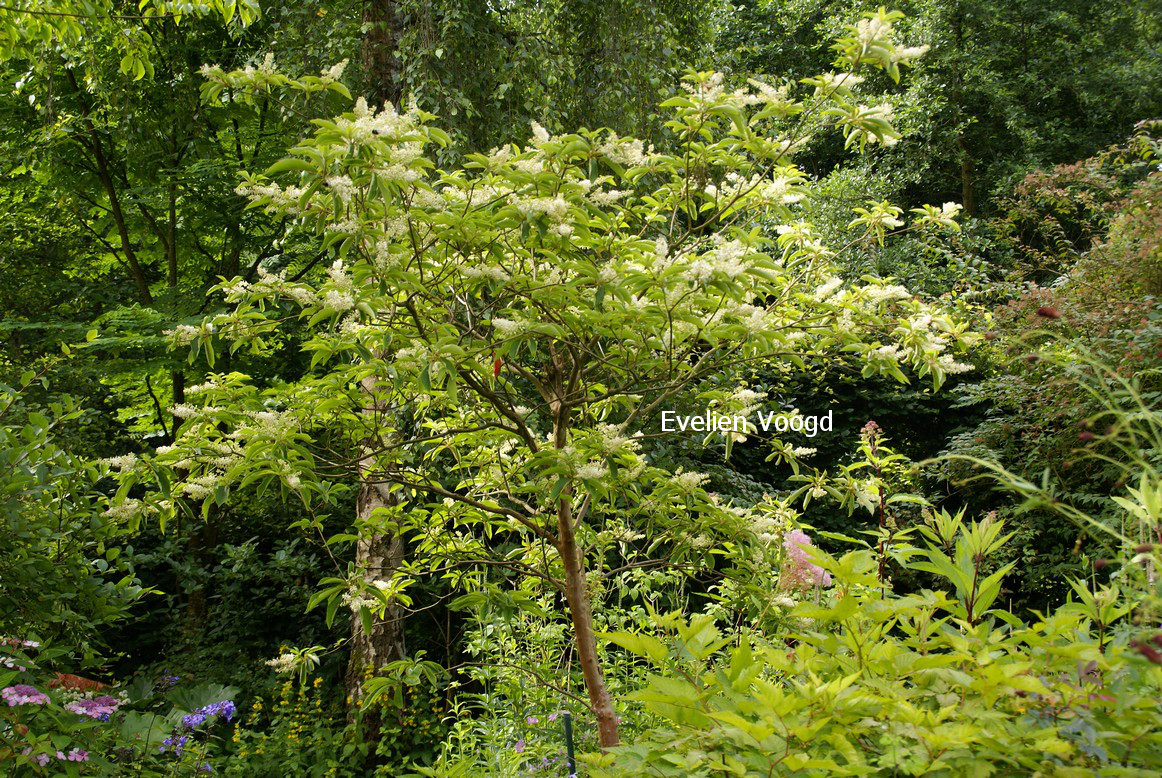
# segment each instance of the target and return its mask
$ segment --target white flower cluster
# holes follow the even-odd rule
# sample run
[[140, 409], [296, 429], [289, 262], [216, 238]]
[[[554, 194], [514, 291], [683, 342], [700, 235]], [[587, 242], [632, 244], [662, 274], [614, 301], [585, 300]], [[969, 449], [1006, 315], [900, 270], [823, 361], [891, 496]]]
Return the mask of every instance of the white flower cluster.
[[604, 463], [596, 462], [590, 462], [581, 466], [576, 473], [576, 478], [580, 480], [603, 480], [609, 473], [608, 467]]
[[553, 223], [560, 223], [568, 217], [569, 211], [569, 203], [561, 196], [551, 198], [544, 197], [521, 199], [514, 201], [513, 205], [525, 216], [543, 214]]
[[641, 139], [634, 139], [620, 138], [616, 133], [612, 133], [605, 141], [597, 147], [596, 151], [614, 163], [627, 167], [632, 167], [645, 164], [653, 153], [653, 148], [646, 149]]
[[878, 358], [888, 360], [894, 362], [898, 362], [904, 355], [901, 349], [898, 345], [888, 344], [879, 347], [873, 350], [872, 354]]
[[337, 81], [341, 79], [345, 69], [349, 63], [349, 59], [345, 59], [340, 62], [321, 72], [321, 79], [325, 82], [329, 83]]
[[696, 472], [688, 472], [680, 468], [670, 477], [670, 482], [682, 492], [686, 494], [692, 494], [710, 480], [708, 475]]
[[[870, 121], [882, 122], [891, 125], [894, 119], [894, 107], [890, 104], [884, 103], [873, 106], [859, 105], [856, 111], [856, 118], [859, 123], [866, 123]], [[865, 133], [866, 141], [873, 144], [882, 141], [883, 146], [893, 146], [899, 141], [898, 137], [887, 133], [882, 137], [873, 133]], [[894, 227], [902, 226], [903, 222], [893, 219], [885, 219], [884, 223]]]
[[498, 265], [488, 265], [484, 266], [465, 266], [461, 268], [461, 272], [464, 277], [475, 280], [490, 280], [503, 283], [509, 281], [511, 277], [508, 272]]
[[797, 188], [805, 181], [801, 176], [792, 174], [781, 174], [761, 183], [756, 191], [760, 198], [770, 203], [787, 205], [801, 201], [805, 195], [804, 190]]
[[813, 296], [815, 300], [820, 302], [825, 301], [832, 297], [843, 283], [842, 279], [836, 276], [833, 276], [815, 289]]
[[938, 365], [946, 374], [960, 374], [970, 372], [976, 368], [973, 365], [959, 362], [949, 355], [943, 355], [938, 358]]
[[381, 141], [393, 141], [403, 136], [412, 134], [417, 129], [418, 117], [415, 107], [411, 107], [403, 114], [398, 113], [393, 105], [388, 101], [379, 112], [369, 107], [365, 99], [361, 97], [357, 100], [354, 110], [354, 118], [342, 117], [336, 120], [337, 129], [344, 137], [362, 145], [366, 145]]
[[740, 241], [733, 240], [724, 242], [690, 262], [683, 275], [692, 282], [704, 286], [717, 276], [733, 280], [749, 271], [753, 264], [752, 253], [748, 247]]
[[[714, 72], [704, 80], [683, 82], [683, 88], [692, 96], [706, 102], [717, 102], [724, 101], [727, 96], [723, 85], [724, 74], [720, 72]], [[739, 96], [736, 94], [732, 94], [729, 101], [738, 104]]]
[[323, 302], [326, 309], [338, 313], [342, 313], [355, 307], [354, 286], [351, 278], [347, 273], [341, 259], [336, 259], [327, 271], [330, 280], [323, 291]]
[[733, 103], [737, 105], [773, 105], [781, 107], [784, 111], [788, 111], [796, 104], [790, 93], [790, 85], [785, 83], [776, 87], [754, 78], [749, 78], [748, 83], [753, 89], [739, 89], [730, 96]]
[[116, 457], [101, 459], [100, 462], [112, 468], [116, 468], [121, 473], [125, 473], [132, 470], [136, 465], [138, 461], [138, 457], [134, 454], [130, 453]]
[[858, 40], [865, 48], [869, 48], [878, 41], [886, 39], [890, 40], [893, 33], [893, 26], [890, 21], [880, 16], [874, 16], [862, 19], [856, 24], [856, 35]]
[[501, 318], [492, 318], [491, 324], [497, 335], [501, 340], [506, 340], [518, 337], [527, 331], [531, 327], [532, 323], [525, 320], [517, 320], [517, 321]]
[[294, 186], [281, 187], [273, 183], [244, 183], [235, 188], [235, 193], [249, 199], [253, 202], [259, 202], [265, 200], [268, 209], [285, 213], [291, 216], [296, 216], [302, 213], [298, 203], [306, 192], [305, 188]]
[[924, 55], [930, 48], [927, 44], [915, 47], [897, 47], [893, 52], [892, 59], [896, 62], [907, 62]]
[[170, 407], [170, 414], [178, 418], [185, 420], [196, 417], [200, 411], [198, 407], [188, 403], [182, 403]]
[[862, 288], [861, 292], [863, 296], [869, 303], [874, 305], [890, 302], [897, 300], [910, 298], [912, 295], [907, 288], [901, 285], [869, 285]]
[[627, 543], [642, 539], [646, 536], [642, 533], [634, 531], [626, 527], [619, 527], [608, 532], [611, 539], [620, 542]]
[[267, 411], [248, 411], [244, 413], [250, 420], [238, 425], [236, 429], [227, 436], [230, 440], [242, 440], [265, 439], [277, 442], [285, 442], [289, 436], [297, 427], [297, 421], [293, 413], [286, 411], [265, 410]]
[[224, 286], [229, 300], [236, 301], [252, 295], [259, 296], [271, 296], [288, 298], [305, 307], [312, 306], [318, 303], [318, 299], [314, 291], [308, 286], [287, 281], [285, 277], [285, 270], [275, 273], [260, 265], [257, 270], [258, 278], [253, 284], [241, 279], [236, 279], [226, 282]]
[[771, 311], [766, 308], [747, 303], [734, 306], [727, 311], [728, 317], [738, 322], [752, 335], [761, 335], [775, 328], [775, 324]]
[[[747, 420], [760, 406], [760, 401], [767, 397], [766, 393], [756, 392], [745, 387], [741, 387], [734, 390], [723, 402], [724, 414], [732, 416], [740, 416]], [[747, 433], [754, 432], [755, 428], [752, 422], [746, 420], [746, 433], [732, 428], [727, 434], [729, 438], [735, 442], [741, 443], [747, 440]]]
[[[341, 603], [357, 613], [363, 608], [379, 614], [384, 608], [383, 601], [373, 596], [363, 594], [361, 590], [353, 586], [341, 595]], [[368, 581], [369, 585], [385, 593], [390, 593], [392, 589], [391, 583], [383, 580]]]
[[809, 259], [822, 259], [832, 254], [814, 232], [812, 225], [803, 221], [792, 224], [779, 225], [775, 228], [779, 236], [778, 241], [779, 246], [784, 248], [784, 261], [794, 256], [799, 256]]
[[963, 208], [963, 206], [954, 202], [947, 202], [942, 205], [940, 215], [944, 218], [952, 219], [957, 217]]
[[616, 203], [628, 194], [626, 191], [613, 189], [607, 190], [599, 189], [595, 189], [589, 192], [588, 196], [588, 200], [598, 207], [608, 207]]
[[549, 142], [551, 139], [550, 133], [541, 125], [535, 121], [531, 121], [531, 130], [535, 144], [543, 144]]
[[194, 396], [213, 391], [221, 387], [212, 378], [204, 383], [193, 385], [185, 389], [185, 394], [188, 396]]
[[118, 503], [110, 505], [108, 509], [103, 512], [102, 516], [115, 520], [129, 520], [142, 514], [145, 505], [140, 501], [132, 498], [128, 498]]
[[179, 325], [171, 330], [165, 330], [163, 334], [171, 338], [175, 345], [179, 347], [187, 346], [196, 340], [204, 336], [208, 336], [212, 334], [214, 330], [214, 323], [207, 321], [198, 326], [188, 325]]
[[218, 473], [206, 473], [175, 485], [174, 492], [195, 500], [202, 500], [210, 497], [223, 482], [223, 476]]
[[343, 203], [349, 203], [354, 199], [357, 192], [357, 188], [349, 176], [345, 175], [339, 175], [335, 176], [330, 176], [325, 179], [328, 188], [338, 196]]
[[864, 81], [863, 77], [847, 72], [836, 73], [830, 72], [821, 74], [810, 81], [816, 86], [815, 97], [831, 94], [847, 94], [850, 90]]
[[292, 672], [296, 669], [296, 658], [294, 654], [288, 653], [283, 653], [278, 656], [265, 662], [267, 666], [272, 667], [277, 674], [288, 674]]
[[640, 431], [632, 436], [625, 436], [622, 426], [611, 424], [599, 424], [596, 429], [598, 438], [599, 451], [606, 456], [612, 456], [624, 450], [636, 453], [640, 450], [640, 443], [637, 439], [641, 435]]

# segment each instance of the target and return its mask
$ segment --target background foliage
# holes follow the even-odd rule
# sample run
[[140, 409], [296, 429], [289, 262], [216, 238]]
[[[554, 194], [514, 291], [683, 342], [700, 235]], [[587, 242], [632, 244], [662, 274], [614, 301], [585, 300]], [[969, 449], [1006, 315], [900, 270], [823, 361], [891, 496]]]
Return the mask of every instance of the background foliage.
[[[801, 80], [837, 69], [833, 42], [872, 5], [814, 0], [459, 3], [448, 0], [265, 2], [11, 1], [0, 10], [0, 568], [0, 763], [12, 774], [189, 774], [205, 766], [230, 775], [569, 775], [562, 726], [569, 713], [581, 774], [1010, 773], [1133, 774], [1159, 769], [1157, 585], [1160, 231], [1160, 6], [1148, 2], [904, 2], [894, 23], [897, 49], [929, 47], [896, 79], [890, 48], [868, 46], [862, 82], [831, 93], [838, 114], [793, 108], [829, 88]], [[595, 462], [517, 464], [497, 435], [418, 442], [375, 466], [507, 506], [590, 494], [578, 533], [582, 591], [592, 604], [593, 647], [625, 745], [602, 753], [560, 554], [532, 531], [409, 496], [365, 511], [359, 379], [391, 362], [396, 346], [358, 341], [326, 303], [360, 253], [329, 217], [312, 222], [300, 212], [378, 163], [330, 143], [324, 121], [353, 111], [358, 95], [394, 96], [432, 142], [415, 171], [456, 190], [487, 185], [504, 196], [471, 217], [431, 216], [447, 252], [491, 267], [490, 241], [585, 276], [569, 295], [527, 294], [553, 313], [504, 343], [484, 330], [452, 366], [517, 405], [542, 402], [520, 371], [540, 376], [564, 334], [535, 326], [564, 323], [585, 336], [664, 332], [660, 319], [617, 323], [632, 295], [664, 295], [678, 280], [634, 284], [626, 265], [661, 233], [708, 256], [715, 233], [795, 269], [793, 306], [719, 275], [712, 292], [825, 316], [804, 362], [774, 356], [715, 364], [667, 400], [680, 413], [757, 402], [834, 415], [834, 433], [795, 439], [752, 432], [744, 439], [649, 435], [594, 479], [575, 472]], [[457, 325], [441, 305], [507, 321], [529, 313], [510, 277], [441, 287], [373, 272], [358, 302], [380, 314], [405, 287], [431, 301], [424, 322]], [[174, 463], [197, 436], [226, 436], [268, 411], [295, 418], [294, 435], [200, 493]], [[390, 393], [391, 426], [418, 441], [468, 403], [428, 368], [400, 365]], [[716, 198], [767, 149], [763, 137], [797, 137], [784, 201], [735, 215]], [[973, 349], [925, 377], [940, 360], [930, 341], [899, 365], [882, 351], [907, 340], [892, 329], [925, 314], [945, 318]], [[350, 674], [351, 634], [393, 612], [400, 626], [401, 657]], [[588, 206], [573, 196], [568, 216], [511, 211], [532, 185], [547, 202], [582, 178], [625, 193]], [[391, 576], [368, 575], [359, 539], [402, 527], [404, 562]], [[374, 232], [386, 200], [418, 224], [416, 203], [370, 187], [347, 213]], [[581, 447], [600, 447], [599, 424], [624, 422], [637, 399], [588, 409], [577, 434]], [[273, 208], [247, 206], [271, 183], [316, 189]], [[285, 166], [253, 179], [295, 149], [324, 149], [326, 166]], [[641, 398], [673, 367], [633, 356]], [[243, 293], [276, 278], [315, 307]], [[842, 318], [863, 295], [883, 305], [872, 318]], [[763, 96], [739, 125], [736, 89]], [[684, 91], [685, 75], [702, 108], [660, 103]], [[378, 151], [381, 162], [417, 138], [396, 135]], [[397, 322], [384, 331], [441, 344]], [[261, 322], [263, 338], [221, 336]], [[523, 469], [521, 486], [487, 480]], [[653, 506], [624, 520], [627, 499]], [[223, 413], [200, 419], [208, 395]], [[527, 423], [552, 428], [539, 408]]]

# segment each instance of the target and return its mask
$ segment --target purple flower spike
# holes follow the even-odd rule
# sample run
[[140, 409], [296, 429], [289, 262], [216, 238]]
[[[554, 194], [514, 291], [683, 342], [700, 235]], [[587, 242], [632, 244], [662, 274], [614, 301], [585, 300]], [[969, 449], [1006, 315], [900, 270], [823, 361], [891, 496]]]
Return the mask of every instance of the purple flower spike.
[[218, 716], [229, 722], [235, 713], [235, 706], [233, 701], [225, 700], [205, 706], [183, 717], [182, 724], [187, 729], [193, 729], [202, 725], [212, 718]]

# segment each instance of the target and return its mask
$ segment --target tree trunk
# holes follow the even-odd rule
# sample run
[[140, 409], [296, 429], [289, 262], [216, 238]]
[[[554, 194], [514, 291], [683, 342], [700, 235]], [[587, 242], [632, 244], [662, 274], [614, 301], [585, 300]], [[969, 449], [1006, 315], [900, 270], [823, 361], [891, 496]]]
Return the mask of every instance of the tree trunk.
[[[398, 106], [402, 95], [401, 69], [397, 51], [400, 28], [396, 0], [364, 0], [362, 18], [366, 27], [361, 50], [364, 82], [369, 102], [378, 107], [389, 101]], [[387, 663], [404, 658], [406, 651], [404, 636], [404, 611], [397, 603], [391, 603], [384, 618], [373, 618], [370, 633], [366, 632], [358, 615], [352, 620], [350, 657], [347, 670], [348, 720], [352, 719], [361, 702], [363, 682]], [[398, 534], [376, 531], [362, 536], [356, 547], [356, 564], [367, 581], [389, 580], [404, 559], [404, 544]], [[361, 483], [356, 508], [357, 520], [367, 520], [376, 509], [388, 506], [395, 497], [385, 493], [375, 481], [374, 457], [366, 456], [360, 464]], [[365, 379], [363, 383], [367, 398], [366, 413], [372, 429], [380, 431], [386, 408], [374, 399], [376, 384], [375, 379]], [[374, 448], [379, 438], [373, 434], [368, 441], [368, 449]], [[378, 729], [372, 719], [372, 730]]]
[[[363, 682], [387, 663], [403, 659], [406, 654], [403, 609], [396, 603], [389, 605], [384, 618], [373, 618], [371, 633], [366, 633], [357, 613], [352, 622], [351, 649], [346, 678], [346, 686], [349, 699], [349, 713], [353, 714], [361, 700]], [[404, 549], [402, 540], [397, 533], [377, 533], [360, 538], [357, 546], [356, 561], [367, 581], [389, 580], [403, 560]], [[389, 504], [375, 484], [366, 481], [361, 484], [356, 509], [358, 519], [365, 520], [376, 510]]]
[[114, 220], [123, 253], [142, 302], [146, 306], [152, 306], [153, 300], [144, 270], [139, 262], [133, 246], [127, 223], [116, 188], [111, 176], [109, 162], [99, 133], [90, 117], [90, 109], [84, 93], [70, 68], [65, 71], [81, 105], [88, 142], [80, 143], [93, 154], [95, 172], [109, 201], [110, 213]]
[[961, 153], [961, 168], [962, 206], [966, 216], [975, 216], [976, 212], [973, 167], [973, 160], [962, 136], [958, 142]]
[[400, 25], [396, 0], [364, 0], [362, 19], [366, 29], [361, 46], [361, 56], [364, 80], [368, 101], [377, 108], [388, 102], [398, 106], [402, 98], [403, 86], [401, 63], [397, 53], [399, 42]]
[[565, 570], [566, 593], [579, 659], [591, 706], [598, 723], [599, 743], [603, 749], [619, 744], [618, 722], [604, 678], [597, 651], [591, 603], [587, 586], [583, 557], [576, 543], [571, 506], [571, 495], [567, 493], [562, 496], [558, 509], [559, 550]]
[[[577, 544], [572, 506], [572, 487], [566, 487], [557, 502], [557, 518], [558, 528], [557, 547], [565, 572], [566, 597], [574, 630], [574, 639], [591, 708], [597, 720], [600, 746], [605, 749], [619, 744], [618, 722], [598, 657], [591, 601], [586, 579], [584, 556]], [[574, 392], [578, 370], [574, 368], [567, 387], [557, 384], [547, 398], [555, 418], [553, 434], [556, 449], [564, 449], [568, 443], [569, 408], [563, 400]], [[555, 371], [559, 377], [564, 372], [554, 354]]]
[[[383, 618], [373, 617], [370, 632], [366, 631], [357, 613], [352, 620], [351, 635], [351, 649], [346, 678], [349, 721], [361, 703], [363, 682], [385, 664], [404, 658], [406, 651], [404, 636], [404, 611], [397, 603], [391, 603]], [[356, 549], [356, 564], [366, 582], [389, 580], [404, 559], [404, 543], [397, 532], [385, 532], [375, 527], [362, 529]], [[361, 522], [368, 520], [376, 510], [394, 504], [395, 495], [387, 492], [376, 480], [375, 457], [369, 454], [360, 461], [361, 482], [356, 507], [356, 519]], [[378, 431], [383, 429], [386, 410], [383, 403], [374, 399], [377, 383], [372, 377], [362, 381], [367, 399], [365, 414], [371, 428]], [[379, 441], [379, 435], [371, 434], [366, 443], [368, 451], [374, 449]]]

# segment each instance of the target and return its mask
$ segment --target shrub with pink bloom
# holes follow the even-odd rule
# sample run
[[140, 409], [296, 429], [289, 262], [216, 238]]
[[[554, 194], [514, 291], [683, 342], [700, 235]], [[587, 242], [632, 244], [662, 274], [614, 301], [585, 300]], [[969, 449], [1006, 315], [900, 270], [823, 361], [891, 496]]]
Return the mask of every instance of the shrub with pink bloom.
[[780, 587], [786, 590], [796, 590], [831, 586], [831, 575], [812, 560], [809, 550], [814, 548], [809, 536], [801, 530], [796, 529], [788, 532], [784, 537], [785, 558], [780, 577]]

